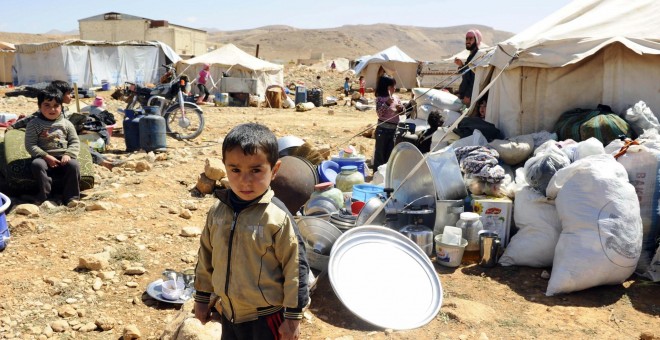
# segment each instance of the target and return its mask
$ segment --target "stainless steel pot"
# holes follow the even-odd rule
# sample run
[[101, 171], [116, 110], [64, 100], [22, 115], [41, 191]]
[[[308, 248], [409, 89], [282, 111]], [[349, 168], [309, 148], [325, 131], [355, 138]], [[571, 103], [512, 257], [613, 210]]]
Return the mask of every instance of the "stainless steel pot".
[[442, 234], [445, 226], [456, 226], [457, 221], [460, 219], [460, 215], [464, 210], [464, 205], [463, 200], [460, 199], [456, 200], [436, 200], [436, 208], [435, 223], [433, 229], [433, 235]]
[[400, 232], [411, 240], [421, 248], [424, 253], [428, 256], [432, 256], [433, 246], [433, 231], [429, 228], [423, 225], [407, 225], [400, 229]]

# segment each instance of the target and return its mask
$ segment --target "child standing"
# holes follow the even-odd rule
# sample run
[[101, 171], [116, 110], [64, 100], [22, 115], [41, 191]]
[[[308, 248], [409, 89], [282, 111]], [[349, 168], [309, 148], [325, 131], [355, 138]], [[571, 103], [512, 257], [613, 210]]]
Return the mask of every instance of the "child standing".
[[75, 128], [72, 123], [62, 116], [62, 94], [54, 86], [50, 86], [38, 94], [38, 101], [39, 111], [37, 117], [28, 122], [25, 135], [25, 147], [33, 158], [31, 164], [31, 171], [37, 182], [39, 189], [35, 202], [40, 204], [48, 199], [52, 189], [52, 179], [56, 176], [62, 177], [64, 182], [63, 197], [63, 203], [67, 205], [80, 199], [80, 167], [77, 160], [80, 144]]
[[362, 98], [365, 94], [366, 82], [364, 78], [364, 76], [360, 76], [359, 79], [359, 92]]
[[[203, 69], [199, 72], [198, 83], [198, 88], [200, 92], [200, 96], [198, 97], [197, 104], [201, 104], [207, 101], [209, 97], [210, 93], [206, 86], [208, 80], [210, 76], [210, 64], [204, 64]], [[202, 93], [204, 95], [202, 98]]]
[[270, 185], [280, 166], [277, 141], [274, 135], [267, 127], [254, 123], [247, 123], [235, 127], [226, 135], [222, 148], [223, 161], [227, 169], [230, 189], [217, 192], [218, 200], [208, 213], [206, 224], [201, 236], [195, 283], [195, 317], [204, 323], [209, 320], [210, 310], [209, 304], [211, 292], [221, 297], [216, 304], [222, 312], [222, 339], [297, 339], [299, 335], [299, 324], [302, 317], [302, 310], [309, 302], [308, 279], [309, 268], [305, 254], [305, 247], [297, 227], [285, 206], [275, 197]]
[[349, 95], [350, 89], [350, 78], [348, 77], [345, 78], [344, 87], [344, 93], [347, 97]]

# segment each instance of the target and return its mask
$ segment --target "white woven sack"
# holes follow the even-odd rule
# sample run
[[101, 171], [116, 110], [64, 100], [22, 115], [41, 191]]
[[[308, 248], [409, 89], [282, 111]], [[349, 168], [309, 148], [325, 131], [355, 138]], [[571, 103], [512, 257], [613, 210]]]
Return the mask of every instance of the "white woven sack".
[[535, 267], [539, 268], [552, 266], [556, 246], [561, 230], [561, 225], [554, 201], [548, 199], [542, 194], [528, 186], [526, 186], [516, 193], [513, 210], [515, 223], [519, 230], [511, 239], [509, 244], [499, 261], [500, 265], [507, 266], [515, 265]]
[[413, 88], [414, 99], [417, 105], [422, 105], [429, 104], [434, 106], [440, 109], [445, 109], [453, 111], [459, 111], [463, 105], [460, 99], [456, 96], [446, 91], [439, 90], [435, 89], [421, 88]]
[[647, 271], [656, 250], [656, 240], [660, 233], [660, 217], [658, 214], [659, 205], [658, 196], [660, 193], [660, 183], [658, 180], [660, 173], [660, 152], [640, 145], [633, 145], [628, 148], [627, 152], [618, 158], [617, 161], [624, 166], [628, 175], [628, 180], [635, 188], [640, 206], [640, 212], [642, 220], [642, 248], [639, 263], [638, 261], [636, 272], [639, 274], [643, 274]]
[[546, 292], [547, 296], [581, 290], [597, 286], [623, 283], [634, 271], [640, 255], [642, 243], [642, 222], [639, 205], [634, 187], [628, 182], [626, 169], [610, 155], [602, 154], [583, 158], [560, 170], [555, 174], [546, 190], [546, 195], [550, 198], [554, 198], [562, 226], [562, 230], [556, 247], [551, 277]]

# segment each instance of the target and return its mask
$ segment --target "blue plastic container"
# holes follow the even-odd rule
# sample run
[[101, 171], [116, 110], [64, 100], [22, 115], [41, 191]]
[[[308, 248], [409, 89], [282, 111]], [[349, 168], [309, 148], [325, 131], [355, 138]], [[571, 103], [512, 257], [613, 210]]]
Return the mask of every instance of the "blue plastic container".
[[295, 104], [303, 103], [307, 102], [307, 92], [305, 86], [297, 85], [299, 86], [296, 86], [295, 100]]
[[321, 183], [326, 182], [330, 182], [335, 183], [337, 174], [341, 171], [340, 166], [336, 162], [328, 160], [324, 160], [326, 161], [322, 161], [317, 170], [319, 174], [319, 182]]
[[368, 175], [367, 170], [368, 168], [365, 163], [365, 159], [360, 157], [350, 158], [336, 157], [332, 157], [331, 160], [339, 165], [340, 168], [344, 166], [350, 166], [352, 165], [357, 166], [359, 172], [361, 172], [366, 178]]
[[124, 137], [127, 152], [131, 152], [136, 151], [140, 149], [140, 134], [139, 121], [143, 116], [132, 110], [125, 110], [126, 117], [123, 121]]
[[4, 194], [0, 193], [1, 204], [0, 209], [0, 251], [4, 250], [8, 244], [11, 238], [6, 219], [5, 211], [10, 207], [11, 203], [10, 199]]
[[367, 202], [370, 198], [375, 197], [379, 194], [382, 194], [384, 197], [384, 188], [380, 186], [371, 184], [357, 184], [353, 186], [352, 196], [351, 198], [358, 201]]
[[155, 114], [147, 114], [139, 120], [139, 144], [140, 148], [147, 152], [154, 151], [159, 152], [166, 151], [166, 126], [165, 119], [159, 115]]

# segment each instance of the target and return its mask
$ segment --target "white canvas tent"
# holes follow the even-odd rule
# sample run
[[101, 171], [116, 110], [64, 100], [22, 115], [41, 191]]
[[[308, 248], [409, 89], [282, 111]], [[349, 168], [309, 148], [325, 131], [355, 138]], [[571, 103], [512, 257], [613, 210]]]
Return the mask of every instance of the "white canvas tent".
[[12, 43], [0, 42], [0, 84], [8, 84], [12, 83], [12, 67], [15, 55], [15, 47]]
[[[577, 0], [520, 33], [498, 45], [490, 62], [491, 67], [478, 69], [475, 83], [482, 87], [505, 67], [511, 56], [517, 56], [494, 83], [488, 94], [488, 107], [486, 119], [499, 127], [507, 137], [543, 130], [551, 131], [561, 113], [574, 108], [594, 108], [600, 103], [610, 105], [615, 112], [620, 113], [642, 99], [657, 116], [660, 112], [660, 33], [660, 0]], [[473, 99], [480, 88], [475, 86]]]
[[18, 85], [27, 85], [55, 80], [65, 80], [83, 87], [101, 86], [103, 79], [112, 85], [120, 85], [127, 81], [140, 84], [151, 83], [158, 83], [160, 77], [166, 70], [160, 65], [178, 62], [181, 58], [167, 45], [160, 42], [137, 42], [133, 41], [115, 42], [76, 40], [68, 40], [60, 42], [52, 42], [36, 44], [21, 44], [16, 46], [16, 58], [14, 64], [18, 78]]
[[[204, 64], [211, 64], [210, 71], [212, 79], [219, 87], [219, 81], [222, 76], [222, 72], [228, 72], [232, 78], [248, 78], [257, 80], [257, 92], [260, 96], [264, 95], [268, 86], [273, 85], [283, 85], [283, 66], [265, 61], [261, 59], [254, 57], [232, 44], [227, 44], [211, 52], [187, 60], [183, 60], [177, 63], [177, 72], [188, 75], [189, 79], [196, 79]], [[211, 84], [206, 84], [212, 94]]]
[[365, 77], [366, 87], [375, 88], [377, 84], [378, 71], [381, 66], [391, 77], [395, 78], [398, 88], [404, 87], [410, 89], [418, 86], [416, 78], [417, 74], [418, 62], [410, 57], [395, 45], [382, 51], [362, 59], [355, 67], [355, 74], [358, 76], [362, 75]]

